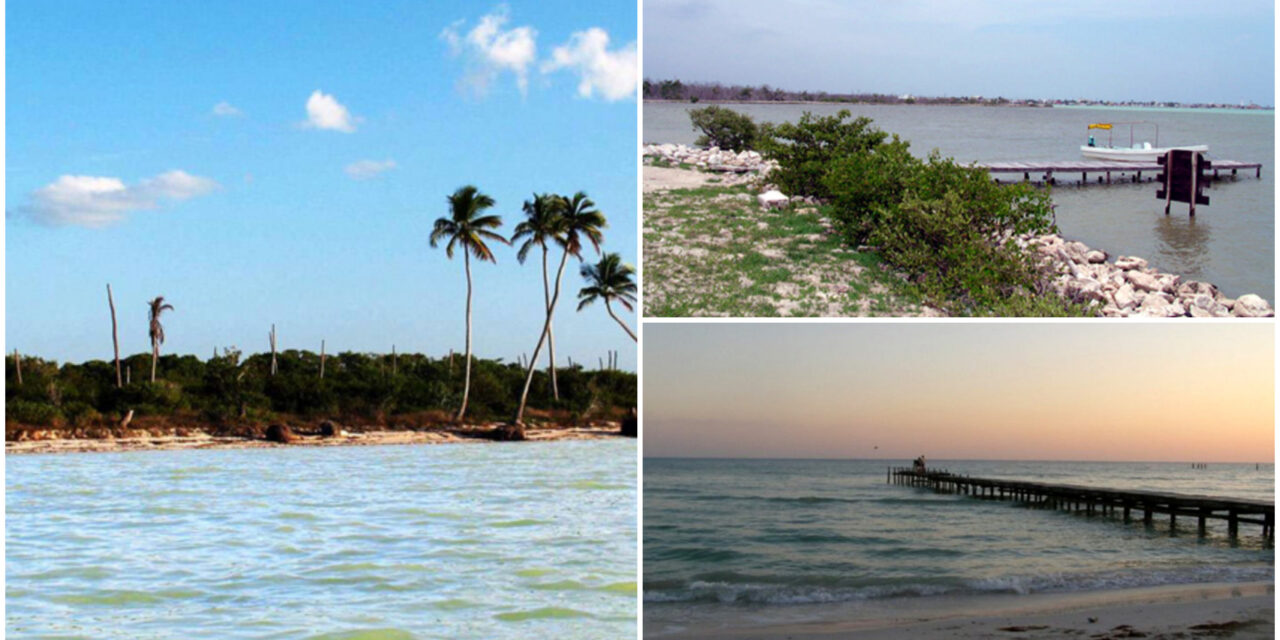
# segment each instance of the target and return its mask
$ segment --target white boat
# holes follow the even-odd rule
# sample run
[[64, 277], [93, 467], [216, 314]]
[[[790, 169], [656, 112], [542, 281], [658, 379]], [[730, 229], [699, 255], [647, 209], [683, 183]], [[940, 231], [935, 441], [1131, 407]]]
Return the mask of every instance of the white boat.
[[[1088, 144], [1080, 146], [1082, 156], [1092, 159], [1127, 162], [1155, 163], [1159, 157], [1163, 157], [1170, 150], [1186, 150], [1200, 152], [1208, 152], [1208, 145], [1188, 145], [1168, 147], [1160, 147], [1148, 142], [1134, 142], [1133, 124], [1151, 124], [1155, 129], [1155, 137], [1158, 146], [1158, 126], [1148, 122], [1122, 122], [1120, 123], [1095, 123], [1088, 126], [1089, 131], [1096, 129], [1108, 131], [1107, 146], [1099, 146], [1090, 132]], [[1130, 143], [1128, 147], [1115, 147], [1112, 134], [1113, 127], [1118, 124], [1129, 124]]]

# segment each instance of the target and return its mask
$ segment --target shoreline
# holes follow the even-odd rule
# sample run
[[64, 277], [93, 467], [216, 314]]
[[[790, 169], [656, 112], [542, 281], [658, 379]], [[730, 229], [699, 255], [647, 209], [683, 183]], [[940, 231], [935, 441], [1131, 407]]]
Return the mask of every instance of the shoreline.
[[[215, 436], [200, 432], [184, 435], [167, 435], [111, 438], [56, 438], [5, 442], [5, 455], [35, 455], [81, 453], [104, 453], [142, 451], [166, 451], [204, 449], [261, 449], [270, 448], [456, 444], [497, 442], [490, 435], [493, 430], [490, 426], [468, 426], [464, 427], [418, 431], [383, 429], [349, 433], [344, 431], [332, 436], [294, 434], [292, 442], [286, 443], [232, 436]], [[579, 427], [530, 427], [526, 429], [526, 442], [548, 442], [621, 438], [634, 439], [621, 433], [619, 423], [605, 423], [601, 426]]]
[[916, 598], [899, 602], [906, 605], [885, 617], [858, 620], [855, 615], [868, 603], [859, 602], [777, 609], [791, 618], [769, 621], [754, 616], [760, 609], [727, 610], [722, 617], [673, 628], [668, 632], [647, 629], [646, 638], [737, 638], [763, 640], [787, 638], [830, 639], [852, 637], [886, 640], [894, 638], [1048, 638], [1073, 636], [1103, 639], [1133, 637], [1183, 637], [1228, 636], [1242, 638], [1272, 638], [1274, 633], [1274, 582], [1244, 583], [1212, 583], [1053, 594]]

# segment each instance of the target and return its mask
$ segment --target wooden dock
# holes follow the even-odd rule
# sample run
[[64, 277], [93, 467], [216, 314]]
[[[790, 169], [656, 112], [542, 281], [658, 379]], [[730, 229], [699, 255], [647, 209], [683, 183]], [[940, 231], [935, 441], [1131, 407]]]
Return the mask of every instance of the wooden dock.
[[[1147, 175], [1146, 181], [1152, 180], [1164, 168], [1155, 162], [1147, 163], [1094, 160], [1074, 161], [974, 163], [973, 167], [987, 169], [997, 183], [1004, 174], [1022, 174], [1021, 181], [1056, 185], [1060, 176], [1073, 179], [1079, 174], [1079, 184], [1089, 184], [1089, 175], [1093, 174], [1099, 184], [1113, 184], [1113, 177], [1116, 182], [1142, 182], [1144, 171]], [[1212, 177], [1214, 181], [1226, 178], [1236, 179], [1239, 171], [1253, 169], [1257, 178], [1261, 177], [1262, 163], [1249, 163], [1230, 160], [1212, 160]]]
[[944, 470], [919, 472], [907, 467], [888, 467], [887, 483], [930, 488], [937, 492], [961, 494], [980, 499], [1017, 501], [1036, 507], [1082, 512], [1088, 515], [1113, 515], [1121, 511], [1125, 523], [1131, 522], [1131, 512], [1141, 511], [1144, 525], [1151, 527], [1155, 514], [1169, 515], [1170, 531], [1175, 533], [1178, 516], [1197, 519], [1198, 535], [1205, 536], [1207, 519], [1226, 520], [1229, 538], [1237, 538], [1240, 523], [1261, 525], [1264, 539], [1274, 541], [1275, 502], [1258, 501], [1140, 490], [1119, 490], [1096, 487], [983, 478], [952, 474]]

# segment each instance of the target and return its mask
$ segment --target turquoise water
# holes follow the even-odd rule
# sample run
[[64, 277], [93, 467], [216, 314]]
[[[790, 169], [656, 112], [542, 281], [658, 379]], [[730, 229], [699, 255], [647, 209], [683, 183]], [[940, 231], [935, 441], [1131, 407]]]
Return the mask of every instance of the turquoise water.
[[[1262, 542], [1258, 525], [1241, 525], [1241, 538], [1233, 543], [1225, 534], [1225, 524], [1210, 523], [1211, 537], [1198, 539], [1194, 520], [1182, 519], [1178, 530], [1170, 532], [1167, 517], [1148, 530], [1141, 523], [1125, 525], [1112, 519], [1025, 508], [1009, 502], [979, 500], [886, 483], [886, 465], [908, 465], [903, 461], [744, 460], [645, 459], [644, 611], [647, 634], [710, 620], [752, 619], [759, 623], [794, 615], [806, 605], [853, 606], [851, 618], [879, 619], [907, 609], [928, 610], [952, 597], [1004, 597], [1183, 584], [1274, 580], [1274, 549]], [[1056, 483], [1159, 490], [1273, 500], [1274, 466], [1212, 464], [1205, 470], [1191, 469], [1189, 464], [936, 461], [932, 465], [975, 476], [1013, 478]]]
[[610, 440], [546, 443], [184, 451], [6, 457], [6, 636], [13, 638], [365, 638], [634, 637], [636, 624], [636, 441]]
[[[1215, 183], [1208, 192], [1212, 204], [1198, 207], [1195, 219], [1188, 216], [1186, 204], [1175, 204], [1167, 217], [1163, 212], [1163, 202], [1155, 199], [1156, 184], [1146, 183], [1080, 188], [1063, 184], [1053, 190], [1057, 224], [1064, 235], [1115, 255], [1134, 255], [1148, 259], [1154, 267], [1191, 279], [1212, 282], [1233, 297], [1252, 292], [1274, 301], [1275, 143], [1274, 112], [1184, 109], [1080, 108], [999, 108], [982, 106], [737, 104], [727, 105], [763, 122], [796, 121], [806, 109], [818, 115], [833, 115], [842, 108], [873, 119], [875, 126], [908, 139], [917, 156], [934, 149], [961, 162], [1080, 161], [1079, 146], [1087, 140], [1086, 125], [1092, 122], [1144, 120], [1158, 124], [1160, 144], [1209, 144], [1211, 158], [1263, 163], [1262, 176]], [[687, 111], [697, 105], [670, 103], [645, 103], [643, 141], [691, 144], [698, 135], [690, 126]], [[1128, 127], [1117, 127], [1116, 136], [1128, 142]]]

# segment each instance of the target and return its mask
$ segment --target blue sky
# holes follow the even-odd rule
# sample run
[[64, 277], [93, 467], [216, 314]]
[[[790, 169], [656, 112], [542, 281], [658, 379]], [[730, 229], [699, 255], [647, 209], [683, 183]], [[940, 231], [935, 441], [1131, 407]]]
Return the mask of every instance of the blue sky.
[[1274, 104], [1274, 6], [1271, 0], [1204, 2], [1200, 0], [1084, 0], [1062, 3], [1013, 0], [802, 0], [646, 0], [644, 8], [644, 71], [647, 78], [775, 86], [795, 90], [1032, 98], [1076, 98]]
[[[269, 325], [276, 323], [282, 348], [344, 350], [442, 353], [463, 347], [464, 265], [427, 246], [431, 223], [447, 213], [445, 196], [469, 182], [495, 198], [509, 236], [532, 192], [587, 192], [609, 219], [605, 249], [636, 263], [635, 3], [548, 2], [497, 4], [405, 2], [329, 3], [274, 2], [21, 2], [7, 7], [6, 347], [62, 361], [111, 357], [105, 284], [114, 288], [124, 354], [148, 351], [145, 300], [162, 293], [177, 309], [166, 317], [166, 352], [208, 356], [216, 345], [263, 352]], [[475, 265], [475, 351], [480, 356], [512, 358], [532, 350], [541, 327], [541, 277], [537, 262], [518, 265], [514, 249], [499, 247], [497, 265]], [[575, 263], [567, 269], [557, 328], [557, 356], [592, 363], [609, 349], [621, 350], [620, 366], [635, 369], [634, 344], [600, 307], [574, 312], [581, 280]]]

